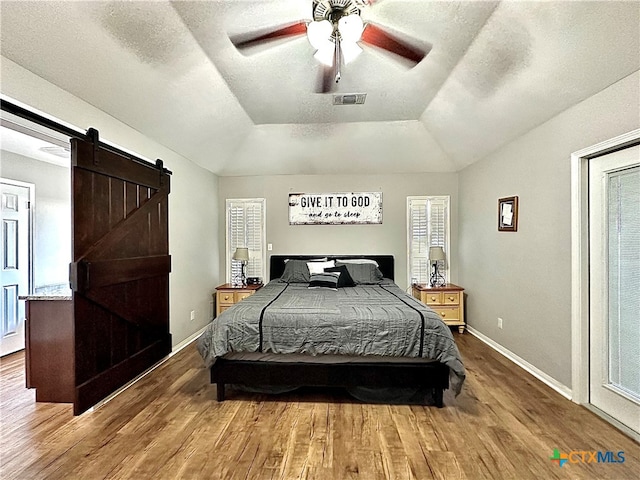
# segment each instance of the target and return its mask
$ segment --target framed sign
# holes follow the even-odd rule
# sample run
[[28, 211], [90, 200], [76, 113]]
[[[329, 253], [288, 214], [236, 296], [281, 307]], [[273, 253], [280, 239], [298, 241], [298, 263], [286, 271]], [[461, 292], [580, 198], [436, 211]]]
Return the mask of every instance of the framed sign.
[[518, 215], [518, 197], [516, 196], [501, 198], [498, 201], [498, 231], [508, 231], [515, 232], [517, 231]]
[[303, 193], [289, 194], [289, 225], [334, 224], [382, 224], [382, 192], [354, 193], [337, 193], [309, 194]]

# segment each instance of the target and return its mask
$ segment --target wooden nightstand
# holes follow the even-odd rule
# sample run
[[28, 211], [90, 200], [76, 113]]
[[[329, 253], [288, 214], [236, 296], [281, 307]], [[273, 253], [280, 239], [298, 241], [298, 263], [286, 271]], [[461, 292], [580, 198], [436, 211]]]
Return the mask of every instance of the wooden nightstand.
[[414, 284], [412, 287], [412, 292], [413, 296], [430, 307], [439, 314], [447, 325], [454, 326], [458, 326], [459, 333], [463, 333], [465, 328], [464, 305], [464, 288], [458, 286], [453, 284], [447, 284], [442, 287], [432, 287]]
[[225, 310], [245, 298], [251, 295], [260, 288], [262, 287], [262, 284], [256, 285], [249, 285], [242, 287], [234, 287], [228, 283], [216, 287], [216, 292], [214, 295], [216, 303], [216, 317]]

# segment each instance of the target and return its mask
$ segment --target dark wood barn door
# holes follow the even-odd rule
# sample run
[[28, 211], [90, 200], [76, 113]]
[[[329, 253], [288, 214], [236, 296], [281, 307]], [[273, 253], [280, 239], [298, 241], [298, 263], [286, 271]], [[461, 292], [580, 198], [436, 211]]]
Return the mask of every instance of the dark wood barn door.
[[72, 184], [73, 258], [70, 274], [73, 293], [75, 338], [75, 387], [74, 414], [82, 413], [170, 353], [171, 337], [169, 330], [169, 283], [170, 261], [168, 246], [168, 196], [170, 189], [170, 177], [159, 160], [156, 166], [140, 163], [101, 147], [95, 130], [89, 130], [90, 141], [72, 139]]

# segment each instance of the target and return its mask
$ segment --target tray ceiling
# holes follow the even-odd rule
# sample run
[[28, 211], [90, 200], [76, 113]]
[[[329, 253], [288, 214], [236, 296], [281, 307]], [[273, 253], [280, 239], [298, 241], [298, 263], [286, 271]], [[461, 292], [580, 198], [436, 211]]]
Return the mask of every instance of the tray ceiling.
[[385, 52], [367, 46], [356, 61], [344, 67], [335, 93], [367, 93], [365, 105], [333, 106], [331, 94], [317, 94], [314, 89], [320, 70], [306, 37], [275, 41], [241, 54], [230, 42], [229, 37], [311, 17], [311, 0], [223, 0], [166, 2], [0, 2], [2, 56], [104, 111], [218, 175], [447, 172], [458, 171], [571, 106], [640, 69], [640, 2], [564, 2], [379, 0], [362, 12], [363, 17], [433, 49], [414, 69]]

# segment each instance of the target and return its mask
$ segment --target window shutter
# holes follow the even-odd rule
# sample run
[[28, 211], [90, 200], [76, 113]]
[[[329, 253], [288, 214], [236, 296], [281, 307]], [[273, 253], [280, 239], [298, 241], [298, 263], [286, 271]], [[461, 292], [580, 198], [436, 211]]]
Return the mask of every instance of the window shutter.
[[246, 273], [247, 277], [266, 277], [266, 270], [265, 203], [265, 199], [227, 199], [227, 281], [231, 281], [231, 260], [237, 247], [247, 247], [249, 251], [249, 260], [247, 264]]
[[249, 255], [250, 259], [247, 265], [247, 276], [254, 277], [258, 276], [263, 277], [265, 276], [263, 267], [265, 263], [263, 257], [263, 209], [261, 203], [254, 202], [247, 204], [245, 219], [246, 245], [249, 250]]
[[409, 238], [410, 250], [409, 248], [410, 262], [409, 268], [410, 276], [410, 282], [424, 283], [428, 282], [430, 273], [428, 255], [429, 250], [428, 239], [428, 223], [427, 200], [424, 198], [409, 198], [409, 216], [410, 220], [409, 233]]
[[[447, 257], [449, 253], [449, 217], [448, 213], [449, 201], [449, 196], [425, 197], [408, 197], [408, 274], [409, 285], [413, 282], [424, 284], [429, 283], [431, 268], [429, 260], [429, 246], [442, 246]], [[441, 261], [438, 266], [441, 273], [448, 282], [448, 269], [446, 261]]]
[[[428, 199], [428, 204], [429, 226], [429, 231], [428, 235], [429, 241], [429, 246], [442, 246], [446, 254], [448, 254], [447, 235], [448, 227], [447, 216], [447, 210], [448, 198], [438, 197]], [[448, 282], [448, 271], [445, 259], [438, 262], [438, 269]]]

